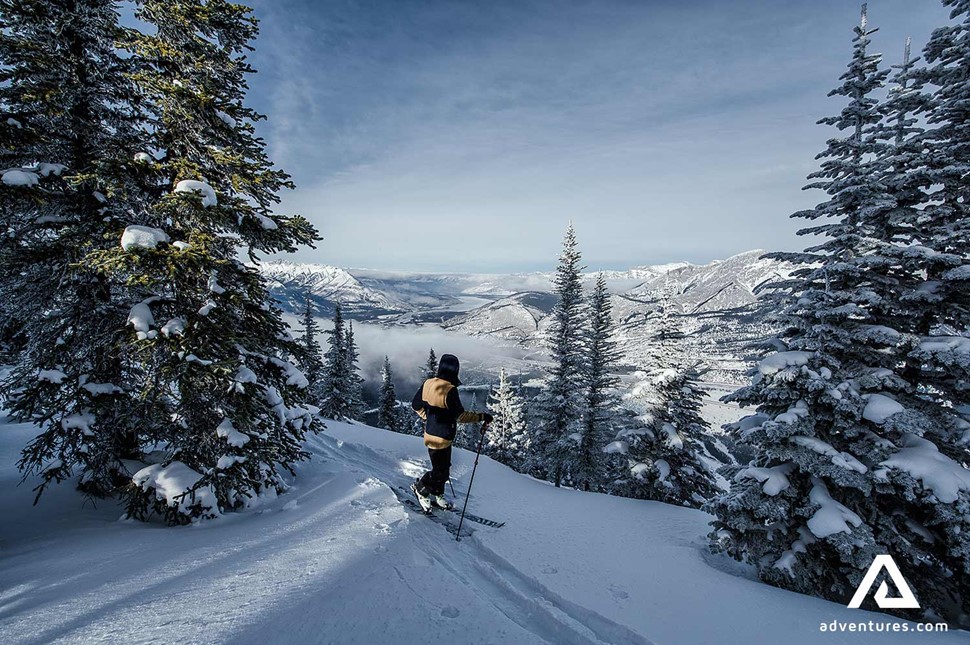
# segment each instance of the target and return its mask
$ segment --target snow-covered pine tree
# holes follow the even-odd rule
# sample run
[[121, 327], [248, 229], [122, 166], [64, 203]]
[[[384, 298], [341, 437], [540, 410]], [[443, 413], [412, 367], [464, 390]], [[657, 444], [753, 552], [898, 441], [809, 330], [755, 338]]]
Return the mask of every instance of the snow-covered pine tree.
[[620, 473], [622, 483], [614, 489], [622, 495], [696, 507], [713, 497], [716, 491], [713, 470], [719, 464], [706, 449], [710, 426], [699, 413], [706, 392], [698, 385], [699, 375], [695, 366], [685, 359], [680, 343], [684, 336], [672, 302], [672, 288], [668, 282], [661, 291], [657, 320], [652, 339], [650, 373], [638, 372], [636, 383], [627, 400], [630, 408], [640, 416], [617, 434], [616, 441], [608, 446], [609, 453], [627, 454], [627, 472]]
[[114, 249], [90, 255], [90, 262], [130, 298], [127, 335], [121, 337], [124, 354], [132, 358], [143, 376], [137, 394], [143, 441], [164, 447], [164, 458], [136, 473], [127, 491], [129, 514], [142, 519], [155, 510], [175, 524], [241, 507], [257, 495], [274, 494], [285, 486], [280, 472], [306, 456], [300, 445], [307, 431], [315, 430], [312, 411], [306, 402], [307, 380], [287, 358], [299, 353], [259, 272], [238, 260], [240, 253], [257, 262], [259, 253], [290, 252], [319, 238], [306, 219], [273, 214], [279, 190], [293, 186], [285, 173], [273, 167], [253, 126], [262, 117], [245, 106], [246, 76], [253, 71], [244, 57], [258, 29], [249, 9], [225, 2], [138, 0], [135, 16], [151, 28], [133, 35], [130, 45], [137, 68], [136, 80], [152, 117], [153, 154], [138, 155], [139, 166], [155, 188], [155, 198], [144, 211], [132, 212], [115, 224]]
[[130, 77], [130, 62], [119, 55], [114, 46], [121, 35], [115, 3], [87, 0], [1, 0], [0, 5], [0, 197], [0, 295], [9, 326], [15, 327], [24, 346], [2, 390], [13, 419], [35, 422], [41, 432], [24, 450], [19, 465], [26, 474], [39, 474], [38, 499], [49, 484], [80, 474], [79, 486], [89, 494], [106, 495], [125, 479], [121, 460], [138, 456], [134, 407], [129, 398], [133, 372], [118, 344], [126, 328], [127, 310], [107, 279], [83, 263], [92, 252], [116, 245], [119, 224], [143, 209], [147, 197], [138, 182], [135, 155], [144, 148], [137, 94]]
[[[952, 24], [935, 30], [922, 53], [928, 67], [917, 72], [916, 78], [933, 89], [923, 110], [930, 127], [918, 141], [926, 147], [925, 171], [932, 194], [922, 210], [912, 252], [921, 262], [916, 272], [923, 278], [904, 298], [919, 317], [919, 325], [914, 331], [922, 341], [909, 358], [922, 365], [920, 380], [922, 394], [949, 408], [962, 408], [964, 416], [970, 419], [966, 395], [970, 378], [970, 261], [970, 182], [967, 169], [970, 165], [970, 88], [967, 81], [967, 70], [970, 63], [970, 0], [944, 0], [943, 4], [951, 9]], [[940, 449], [955, 458], [965, 458], [966, 445], [970, 442], [969, 426], [960, 421], [955, 428], [952, 422], [944, 422], [939, 438]]]
[[539, 398], [536, 422], [531, 440], [532, 451], [530, 470], [560, 486], [567, 474], [566, 461], [582, 437], [580, 433], [584, 402], [584, 377], [586, 362], [586, 305], [583, 292], [581, 256], [574, 227], [570, 224], [566, 232], [553, 285], [558, 300], [552, 312], [552, 321], [548, 333], [548, 342], [551, 352], [552, 364], [545, 387]]
[[309, 383], [308, 390], [311, 400], [315, 405], [319, 405], [323, 399], [323, 389], [324, 367], [319, 344], [317, 338], [319, 331], [318, 324], [314, 315], [315, 309], [308, 292], [305, 296], [304, 312], [302, 316], [303, 330], [299, 339], [300, 351], [297, 356], [299, 367]]
[[620, 356], [615, 341], [611, 302], [605, 279], [600, 273], [588, 302], [588, 314], [589, 320], [585, 345], [586, 357], [583, 367], [583, 399], [582, 422], [579, 431], [581, 438], [572, 450], [568, 463], [569, 479], [581, 490], [601, 490], [606, 484], [606, 456], [603, 450], [617, 432], [612, 421], [619, 403], [615, 391], [618, 380], [616, 373]]
[[926, 581], [919, 595], [922, 606], [964, 627], [970, 626], [970, 476], [967, 447], [970, 443], [970, 412], [966, 395], [970, 381], [970, 184], [967, 169], [970, 165], [970, 89], [966, 80], [970, 62], [970, 1], [943, 0], [951, 10], [951, 24], [934, 31], [922, 54], [928, 67], [914, 70], [908, 96], [889, 100], [887, 109], [924, 114], [929, 127], [923, 132], [914, 124], [893, 141], [895, 155], [889, 159], [887, 176], [895, 198], [904, 206], [921, 204], [922, 208], [903, 211], [908, 230], [898, 255], [904, 262], [893, 322], [912, 340], [901, 375], [907, 387], [894, 397], [902, 411], [885, 420], [885, 434], [899, 449], [875, 473], [878, 503], [883, 510], [877, 539], [899, 561], [904, 573]]
[[353, 323], [349, 322], [345, 337], [345, 371], [347, 378], [347, 418], [354, 420], [362, 420], [365, 409], [364, 395], [363, 390], [365, 381], [359, 372], [359, 353], [355, 338]]
[[651, 363], [648, 367], [648, 373], [658, 374], [662, 371], [671, 367], [673, 363], [680, 364], [683, 358], [680, 348], [684, 335], [676, 305], [674, 301], [675, 287], [668, 274], [660, 291], [657, 303], [656, 318], [652, 331], [651, 345], [649, 357]]
[[406, 427], [402, 424], [403, 420], [393, 381], [393, 375], [389, 358], [385, 356], [381, 374], [381, 385], [379, 397], [378, 418], [378, 427], [397, 432], [403, 432]]
[[821, 169], [809, 177], [822, 180], [809, 185], [825, 189], [832, 197], [814, 210], [794, 214], [808, 219], [829, 218], [834, 222], [804, 231], [826, 236], [823, 243], [800, 254], [786, 254], [782, 257], [801, 265], [791, 281], [778, 286], [792, 291], [785, 311], [788, 328], [776, 344], [777, 351], [760, 361], [751, 385], [740, 389], [728, 398], [744, 405], [756, 405], [758, 413], [741, 424], [740, 443], [755, 446], [759, 457], [746, 466], [724, 470], [732, 480], [731, 491], [713, 500], [707, 507], [715, 516], [716, 546], [757, 567], [761, 578], [774, 584], [842, 601], [855, 588], [877, 552], [871, 526], [854, 509], [863, 509], [870, 489], [866, 466], [856, 457], [873, 448], [872, 433], [860, 423], [861, 393], [850, 384], [860, 360], [853, 353], [853, 333], [867, 317], [866, 295], [860, 257], [865, 251], [858, 224], [862, 210], [872, 207], [873, 196], [881, 198], [870, 159], [879, 151], [871, 133], [880, 120], [873, 94], [887, 74], [879, 69], [879, 57], [868, 54], [869, 35], [864, 12], [861, 24], [856, 27], [852, 59], [839, 87], [830, 94], [848, 97], [848, 103], [839, 116], [819, 121], [848, 131], [848, 136], [830, 139]]
[[526, 459], [530, 453], [529, 434], [524, 411], [524, 402], [518, 390], [507, 377], [506, 371], [501, 369], [499, 385], [492, 391], [487, 406], [494, 418], [486, 435], [485, 453], [497, 460], [517, 470], [522, 470], [526, 464]]
[[343, 317], [342, 308], [339, 303], [335, 303], [331, 329], [326, 332], [328, 336], [328, 348], [324, 355], [324, 369], [323, 376], [321, 413], [324, 417], [339, 420], [350, 419], [348, 402], [350, 394], [350, 386], [347, 369], [347, 328]]
[[[431, 348], [426, 362], [420, 369], [420, 382], [435, 377], [437, 373], [438, 361], [439, 360], [433, 348]], [[409, 407], [405, 406], [407, 415], [409, 413], [410, 425], [410, 433], [416, 435], [423, 435], [425, 427], [425, 421], [417, 415], [412, 413]]]
[[[756, 566], [762, 578], [777, 585], [843, 602], [849, 599], [876, 555], [889, 552], [909, 580], [922, 580], [922, 607], [951, 618], [959, 614], [961, 578], [965, 578], [967, 546], [966, 510], [970, 507], [970, 473], [926, 438], [934, 435], [936, 412], [920, 403], [913, 387], [900, 375], [915, 338], [894, 309], [900, 291], [911, 279], [895, 250], [913, 224], [895, 212], [903, 226], [886, 226], [886, 214], [913, 197], [902, 190], [898, 202], [892, 192], [900, 186], [887, 175], [885, 128], [879, 128], [880, 110], [871, 94], [887, 75], [878, 69], [879, 57], [867, 54], [870, 33], [864, 18], [856, 31], [853, 59], [840, 87], [832, 92], [849, 100], [841, 115], [821, 121], [847, 131], [848, 136], [830, 139], [821, 170], [810, 176], [822, 180], [810, 186], [825, 189], [831, 198], [812, 210], [794, 214], [808, 219], [827, 218], [833, 221], [801, 231], [822, 236], [825, 241], [801, 254], [772, 254], [801, 265], [792, 281], [779, 285], [792, 293], [783, 312], [789, 328], [774, 342], [777, 350], [760, 361], [751, 384], [729, 397], [745, 405], [757, 405], [757, 414], [739, 423], [740, 441], [756, 449], [759, 456], [746, 467], [724, 469], [732, 481], [731, 491], [713, 501], [707, 509], [717, 516], [715, 546]], [[918, 465], [934, 463], [927, 472]]]
[[423, 372], [423, 378], [426, 379], [434, 378], [436, 376], [438, 367], [438, 358], [433, 348], [431, 348]]
[[717, 491], [712, 470], [718, 464], [706, 449], [705, 443], [710, 427], [700, 414], [701, 402], [706, 393], [698, 384], [699, 375], [694, 367], [679, 363], [652, 375], [633, 389], [648, 387], [649, 401], [647, 412], [642, 419], [644, 426], [621, 434], [618, 440], [628, 443], [629, 471], [626, 478], [628, 485], [620, 492], [626, 495], [686, 506], [699, 507], [714, 496]]

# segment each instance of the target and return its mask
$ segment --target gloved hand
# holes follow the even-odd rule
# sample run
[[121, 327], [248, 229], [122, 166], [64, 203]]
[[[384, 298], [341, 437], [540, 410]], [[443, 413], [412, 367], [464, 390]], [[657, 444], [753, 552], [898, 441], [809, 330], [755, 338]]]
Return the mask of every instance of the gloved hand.
[[492, 414], [486, 412], [482, 414], [483, 424], [483, 429], [484, 431], [484, 427], [491, 423], [494, 419], [493, 415], [490, 415]]

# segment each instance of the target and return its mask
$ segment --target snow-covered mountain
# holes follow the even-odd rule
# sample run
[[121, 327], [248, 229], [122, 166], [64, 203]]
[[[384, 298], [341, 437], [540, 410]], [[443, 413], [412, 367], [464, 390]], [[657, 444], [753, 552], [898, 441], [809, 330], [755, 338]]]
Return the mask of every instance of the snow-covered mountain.
[[340, 268], [316, 264], [297, 264], [280, 261], [259, 264], [259, 269], [269, 280], [271, 293], [285, 309], [293, 313], [301, 312], [307, 293], [323, 313], [332, 313], [334, 303], [339, 303], [352, 315], [368, 315], [376, 313], [399, 312], [409, 309], [408, 305], [397, 300], [387, 293], [367, 287], [349, 272]]
[[[489, 337], [501, 343], [529, 349], [541, 349], [550, 311], [554, 305], [552, 273], [482, 274], [434, 274], [334, 268], [329, 266], [272, 262], [261, 267], [273, 284], [273, 293], [292, 313], [299, 311], [305, 291], [326, 311], [331, 311], [333, 302], [340, 302], [351, 317], [400, 326], [435, 324], [448, 331], [474, 337]], [[758, 310], [758, 288], [787, 275], [792, 268], [781, 262], [762, 258], [764, 251], [754, 250], [702, 265], [683, 262], [601, 272], [614, 296], [613, 303], [622, 350], [630, 368], [642, 367], [646, 359], [661, 292], [669, 288], [687, 338], [686, 347], [709, 372], [709, 380], [739, 381], [747, 342], [767, 332], [764, 313]], [[598, 272], [585, 274], [590, 287]]]
[[758, 288], [788, 275], [792, 267], [778, 261], [763, 258], [765, 251], [753, 250], [704, 265], [684, 263], [634, 269], [630, 273], [644, 275], [643, 283], [625, 293], [631, 297], [651, 297], [669, 281], [675, 288], [675, 300], [685, 314], [730, 310], [751, 305], [757, 300], [756, 292]]

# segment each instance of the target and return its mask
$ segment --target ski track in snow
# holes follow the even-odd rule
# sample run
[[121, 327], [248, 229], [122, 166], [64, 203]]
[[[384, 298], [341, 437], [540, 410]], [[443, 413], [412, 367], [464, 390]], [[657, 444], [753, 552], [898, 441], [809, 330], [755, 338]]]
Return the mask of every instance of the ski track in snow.
[[[474, 535], [463, 537], [462, 546], [467, 549], [470, 544], [476, 553], [470, 554], [457, 548], [453, 537], [445, 541], [438, 532], [444, 529], [432, 522], [427, 522], [427, 527], [413, 528], [422, 534], [420, 548], [430, 549], [433, 558], [485, 602], [492, 604], [510, 620], [547, 642], [567, 644], [612, 644], [651, 645], [651, 641], [593, 611], [572, 603], [553, 593], [536, 579], [525, 576], [504, 559], [483, 545]], [[334, 460], [342, 460], [372, 475], [378, 475], [391, 491], [401, 481], [401, 474], [388, 470], [385, 465], [388, 458], [367, 447], [353, 446], [350, 453], [362, 453], [370, 458], [349, 455], [328, 445], [328, 438], [310, 440], [319, 451]], [[400, 464], [423, 470], [423, 466], [412, 460], [402, 460]]]

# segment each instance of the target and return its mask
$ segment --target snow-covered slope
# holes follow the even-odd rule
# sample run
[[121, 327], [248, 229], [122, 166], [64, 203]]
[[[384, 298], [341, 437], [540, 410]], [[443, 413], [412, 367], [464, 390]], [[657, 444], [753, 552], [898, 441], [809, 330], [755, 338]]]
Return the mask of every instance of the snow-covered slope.
[[638, 286], [625, 293], [632, 297], [649, 297], [669, 282], [674, 288], [676, 302], [684, 314], [694, 314], [729, 310], [750, 305], [757, 300], [756, 289], [786, 276], [792, 268], [778, 261], [762, 258], [765, 252], [761, 250], [753, 250], [704, 265], [696, 265], [685, 263], [633, 269], [634, 273], [644, 272], [648, 274]]
[[528, 345], [536, 341], [543, 321], [549, 314], [556, 301], [552, 294], [543, 292], [525, 292], [506, 297], [478, 308], [469, 313], [451, 318], [441, 324], [446, 330], [455, 330], [470, 335], [487, 335]]
[[[419, 438], [332, 422], [327, 432], [306, 442], [314, 459], [301, 465], [293, 490], [256, 508], [194, 527], [170, 528], [118, 520], [122, 510], [112, 503], [84, 506], [67, 484], [58, 487], [34, 509], [30, 481], [17, 487], [16, 453], [34, 432], [28, 425], [0, 427], [0, 634], [5, 644], [88, 643], [440, 643], [789, 644], [878, 642], [867, 635], [819, 633], [819, 624], [835, 621], [891, 621], [889, 616], [861, 611], [773, 588], [750, 579], [731, 561], [709, 555], [705, 547], [708, 517], [699, 511], [555, 488], [482, 458], [469, 505], [473, 512], [507, 522], [499, 530], [473, 524], [474, 534], [458, 543], [440, 526], [406, 510], [392, 491], [422, 471], [428, 456]], [[921, 634], [879, 633], [878, 643], [963, 643], [967, 634]], [[473, 456], [458, 449], [453, 474], [459, 496], [469, 480]]]

